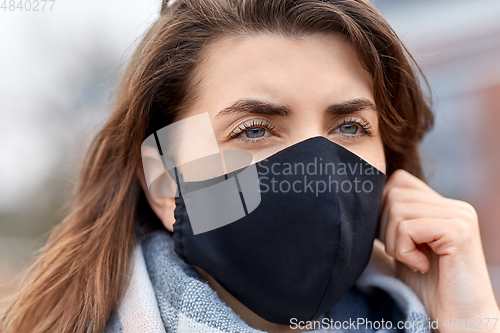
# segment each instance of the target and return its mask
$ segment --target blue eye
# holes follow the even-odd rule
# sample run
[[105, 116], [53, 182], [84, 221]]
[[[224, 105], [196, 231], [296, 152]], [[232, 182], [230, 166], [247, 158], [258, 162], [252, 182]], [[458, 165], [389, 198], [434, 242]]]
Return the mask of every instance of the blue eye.
[[373, 131], [371, 126], [369, 122], [363, 118], [359, 116], [352, 116], [348, 118], [342, 119], [340, 124], [336, 126], [334, 132], [339, 133], [345, 137], [350, 139], [359, 138], [365, 136], [371, 137], [373, 135]]
[[258, 138], [263, 137], [265, 133], [265, 129], [261, 127], [255, 127], [257, 128], [252, 128], [247, 130], [244, 132], [247, 138]]
[[353, 135], [357, 134], [359, 130], [358, 126], [351, 124], [346, 124], [339, 126], [339, 131], [342, 133], [346, 134]]
[[276, 132], [275, 128], [269, 121], [262, 119], [253, 119], [240, 125], [229, 135], [229, 140], [235, 139], [240, 137], [240, 140], [247, 141], [255, 141], [264, 140], [271, 135]]

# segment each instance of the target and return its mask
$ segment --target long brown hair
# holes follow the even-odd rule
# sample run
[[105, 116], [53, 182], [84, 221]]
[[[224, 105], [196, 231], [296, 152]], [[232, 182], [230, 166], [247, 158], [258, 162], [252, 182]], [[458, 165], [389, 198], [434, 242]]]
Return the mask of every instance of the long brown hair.
[[373, 7], [362, 0], [176, 0], [173, 4], [163, 3], [161, 14], [147, 32], [129, 61], [121, 79], [113, 111], [108, 121], [93, 140], [83, 164], [75, 194], [69, 202], [67, 215], [53, 231], [40, 256], [25, 274], [25, 281], [1, 318], [0, 330], [7, 333], [66, 332], [102, 332], [108, 320], [114, 313], [127, 286], [129, 279], [131, 253], [138, 240], [137, 225], [141, 223], [157, 224], [158, 220], [146, 202], [135, 172], [142, 163], [140, 147], [144, 139], [154, 131], [171, 123], [174, 116], [188, 108], [194, 97], [196, 85], [193, 74], [206, 45], [225, 36], [265, 33], [276, 33], [290, 38], [318, 33], [337, 33], [348, 37], [364, 67], [372, 74], [374, 81], [374, 97], [379, 113], [380, 125], [389, 174], [400, 167], [422, 178], [418, 144], [433, 122], [429, 99], [422, 91], [417, 74], [422, 73], [393, 30]]

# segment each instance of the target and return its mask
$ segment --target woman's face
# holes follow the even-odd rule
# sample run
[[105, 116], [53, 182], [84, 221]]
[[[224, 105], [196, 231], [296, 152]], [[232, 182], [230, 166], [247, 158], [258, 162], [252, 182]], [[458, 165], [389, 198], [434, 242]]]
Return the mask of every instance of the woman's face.
[[383, 146], [379, 130], [377, 113], [374, 103], [372, 77], [358, 62], [354, 49], [339, 35], [311, 35], [298, 40], [275, 35], [262, 35], [240, 37], [226, 37], [208, 47], [195, 73], [200, 80], [196, 90], [196, 97], [189, 109], [180, 116], [177, 120], [207, 112], [220, 150], [245, 150], [253, 153], [255, 161], [261, 160], [284, 148], [314, 136], [323, 136], [355, 153], [382, 171], [386, 172]]

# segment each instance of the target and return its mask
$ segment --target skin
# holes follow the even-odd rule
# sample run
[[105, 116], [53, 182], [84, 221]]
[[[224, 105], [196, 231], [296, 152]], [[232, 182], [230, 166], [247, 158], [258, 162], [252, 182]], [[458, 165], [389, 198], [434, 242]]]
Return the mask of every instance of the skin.
[[[368, 107], [348, 114], [329, 114], [325, 112], [329, 106], [355, 99], [363, 99], [374, 103], [372, 77], [360, 64], [349, 42], [337, 35], [315, 35], [294, 39], [271, 35], [252, 35], [254, 36], [225, 37], [205, 49], [203, 59], [196, 70], [196, 77], [200, 79], [195, 100], [179, 119], [208, 112], [219, 149], [237, 149], [250, 151], [257, 161], [289, 146], [314, 136], [323, 136], [343, 146], [385, 172], [385, 159], [376, 110]], [[441, 324], [448, 318], [500, 318], [500, 312], [495, 302], [482, 250], [476, 212], [468, 203], [442, 197], [423, 182], [403, 170], [398, 170], [392, 174], [384, 188], [382, 217], [379, 226], [379, 237], [385, 244], [385, 253], [375, 246], [370, 265], [375, 257], [381, 257], [396, 269], [396, 274], [415, 291], [426, 306], [432, 318], [438, 318]], [[298, 332], [289, 327], [268, 322], [248, 309], [225, 290], [207, 273], [196, 267], [200, 274], [218, 294], [221, 299], [248, 324], [258, 329], [271, 332]], [[173, 231], [175, 203], [173, 199], [151, 195], [147, 188], [141, 163], [137, 174], [151, 207], [169, 231]], [[217, 114], [241, 98], [288, 107], [288, 115], [258, 114], [243, 111]], [[453, 332], [461, 332], [460, 327]]]

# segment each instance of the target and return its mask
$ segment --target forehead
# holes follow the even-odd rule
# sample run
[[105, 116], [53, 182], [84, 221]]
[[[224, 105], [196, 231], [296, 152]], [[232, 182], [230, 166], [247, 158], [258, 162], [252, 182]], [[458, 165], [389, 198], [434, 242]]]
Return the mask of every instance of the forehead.
[[243, 97], [263, 97], [278, 103], [292, 105], [294, 101], [303, 100], [307, 97], [323, 104], [332, 102], [332, 98], [344, 100], [361, 96], [369, 98], [373, 95], [373, 78], [361, 65], [355, 51], [346, 37], [338, 34], [316, 34], [295, 38], [287, 37], [275, 34], [254, 34], [252, 35], [224, 36], [206, 46], [194, 74], [199, 102], [212, 102], [222, 107], [224, 98], [235, 99]]

